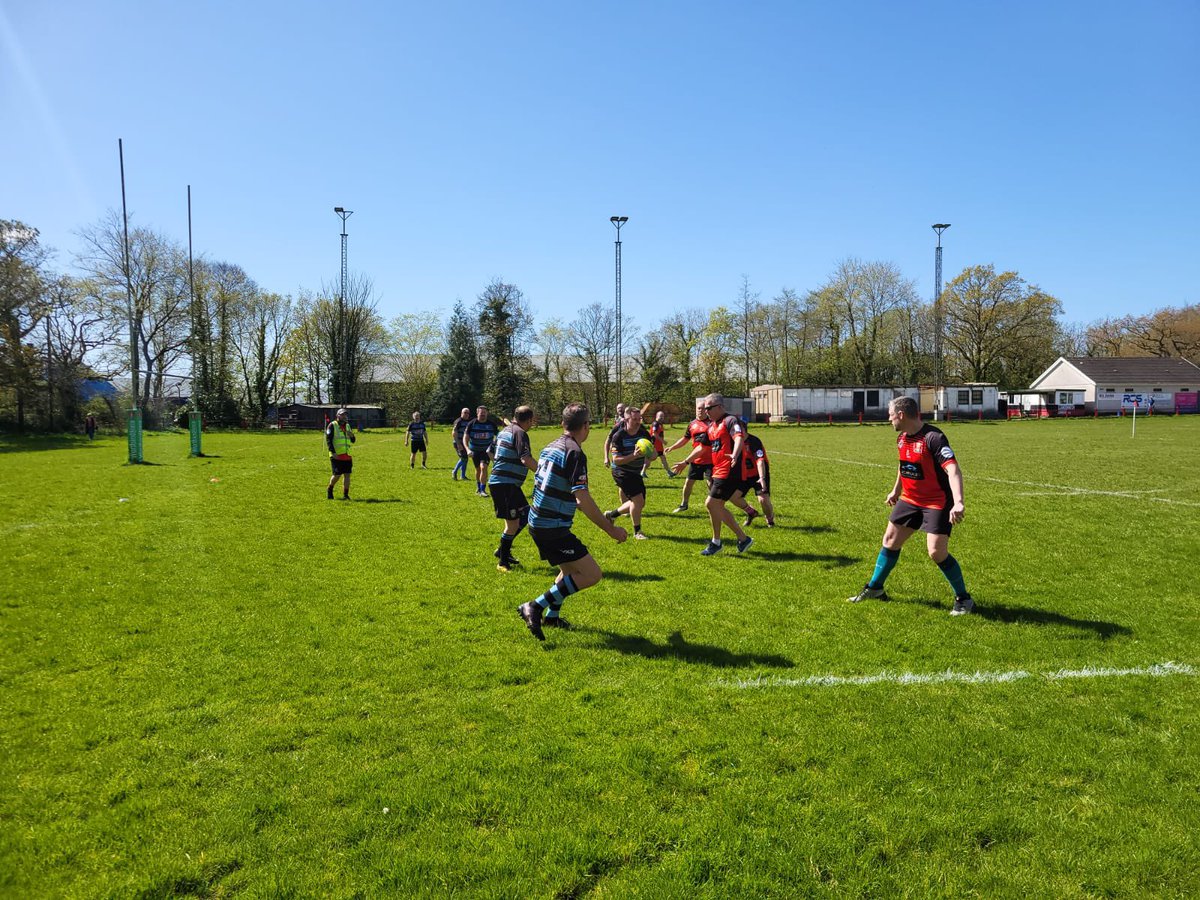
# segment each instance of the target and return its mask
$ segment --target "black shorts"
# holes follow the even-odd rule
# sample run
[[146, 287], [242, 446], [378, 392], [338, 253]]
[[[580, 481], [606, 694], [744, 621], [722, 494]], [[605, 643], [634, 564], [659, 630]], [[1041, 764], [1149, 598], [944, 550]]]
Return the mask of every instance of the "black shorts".
[[950, 507], [930, 509], [916, 506], [902, 500], [896, 503], [889, 517], [889, 521], [900, 526], [924, 531], [928, 534], [945, 535], [950, 536], [952, 528], [950, 521]]
[[486, 451], [472, 451], [471, 455], [475, 465], [486, 465], [490, 460], [488, 452]]
[[769, 464], [764, 464], [764, 478], [758, 478], [748, 479], [743, 482], [743, 490], [747, 495], [753, 489], [757, 495], [770, 495], [770, 473]]
[[489, 483], [489, 489], [497, 518], [506, 520], [527, 518], [529, 505], [520, 486], [507, 483]]
[[695, 481], [702, 480], [711, 476], [712, 468], [712, 464], [702, 464], [690, 463], [688, 471], [687, 479]]
[[567, 563], [581, 560], [589, 555], [588, 549], [573, 533], [570, 528], [548, 528], [536, 529], [530, 526], [529, 533], [538, 549], [541, 558], [551, 565], [557, 566]]
[[462, 459], [466, 459], [468, 455], [467, 451], [464, 448], [461, 444], [455, 443], [453, 446], [458, 456]]
[[735, 493], [742, 490], [743, 482], [737, 478], [713, 478], [709, 491], [709, 496], [723, 501], [727, 501], [731, 499]]
[[423, 452], [427, 452], [426, 448], [426, 444], [424, 440], [413, 439], [411, 442], [411, 453]]
[[331, 457], [330, 460], [333, 475], [351, 474], [352, 468], [352, 459], [341, 460]]
[[619, 468], [611, 469], [614, 481], [618, 487], [624, 494], [627, 500], [646, 494], [645, 483], [639, 471], [633, 472]]

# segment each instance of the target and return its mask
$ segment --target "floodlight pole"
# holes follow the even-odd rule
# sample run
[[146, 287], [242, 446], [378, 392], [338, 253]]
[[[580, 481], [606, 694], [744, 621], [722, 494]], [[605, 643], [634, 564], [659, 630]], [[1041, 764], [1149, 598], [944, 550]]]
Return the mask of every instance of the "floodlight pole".
[[944, 332], [942, 293], [942, 250], [941, 239], [943, 232], [949, 228], [951, 224], [935, 224], [931, 226], [937, 235], [937, 244], [935, 252], [935, 284], [934, 307], [935, 330], [934, 341], [935, 369], [935, 411], [941, 411], [943, 407], [942, 395], [944, 388], [943, 330]]
[[118, 139], [119, 152], [124, 236], [123, 250], [124, 270], [127, 292], [128, 320], [128, 329], [130, 345], [132, 404], [134, 411], [139, 408], [140, 396], [139, 359], [130, 266], [130, 256], [125, 179], [123, 156], [123, 139]]
[[616, 401], [621, 402], [623, 360], [622, 355], [622, 294], [621, 271], [621, 250], [620, 229], [628, 220], [628, 216], [611, 216], [610, 220], [616, 229], [615, 252], [615, 327]]
[[354, 213], [341, 207], [335, 207], [334, 212], [342, 219], [341, 246], [341, 265], [338, 321], [335, 330], [335, 335], [337, 351], [334, 359], [335, 373], [342, 396], [337, 401], [344, 405], [348, 401], [349, 393], [343, 376], [345, 357], [345, 302], [347, 287], [348, 265], [348, 250], [346, 220]]

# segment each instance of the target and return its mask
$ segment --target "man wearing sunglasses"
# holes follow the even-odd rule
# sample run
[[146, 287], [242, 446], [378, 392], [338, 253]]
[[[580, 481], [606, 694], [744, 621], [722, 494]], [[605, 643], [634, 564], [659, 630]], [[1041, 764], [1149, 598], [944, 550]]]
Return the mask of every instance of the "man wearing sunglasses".
[[705, 398], [704, 407], [709, 420], [707, 448], [696, 447], [689, 457], [676, 465], [673, 470], [679, 472], [706, 448], [711, 454], [713, 468], [709, 494], [705, 502], [712, 527], [712, 539], [700, 555], [714, 556], [722, 550], [721, 527], [726, 525], [736, 536], [738, 553], [744, 553], [754, 542], [739, 525], [725, 504], [740, 491], [742, 483], [740, 473], [745, 431], [739, 419], [726, 413], [723, 395], [711, 394]]

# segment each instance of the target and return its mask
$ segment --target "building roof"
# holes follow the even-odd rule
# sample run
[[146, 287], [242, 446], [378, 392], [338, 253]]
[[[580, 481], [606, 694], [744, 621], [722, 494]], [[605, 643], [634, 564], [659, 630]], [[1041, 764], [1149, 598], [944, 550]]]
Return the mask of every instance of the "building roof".
[[1185, 384], [1189, 382], [1200, 382], [1200, 367], [1184, 359], [1175, 357], [1141, 357], [1137, 358], [1121, 357], [1074, 357], [1062, 359], [1073, 366], [1088, 378], [1097, 383], [1110, 381], [1167, 383], [1179, 381]]

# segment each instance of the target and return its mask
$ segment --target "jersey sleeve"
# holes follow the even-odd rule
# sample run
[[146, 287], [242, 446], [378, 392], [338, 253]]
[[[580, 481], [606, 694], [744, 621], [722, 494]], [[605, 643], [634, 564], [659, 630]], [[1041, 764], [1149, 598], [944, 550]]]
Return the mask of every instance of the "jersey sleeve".
[[954, 452], [944, 434], [938, 431], [930, 433], [925, 437], [927, 448], [932, 458], [943, 468], [951, 462], [957, 462]]
[[521, 431], [519, 437], [517, 437], [515, 449], [517, 458], [522, 460], [531, 455], [531, 445], [527, 432]]
[[582, 450], [572, 449], [567, 451], [564, 462], [564, 474], [570, 490], [573, 492], [588, 488], [587, 469], [587, 459]]

